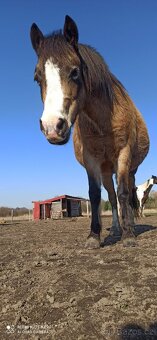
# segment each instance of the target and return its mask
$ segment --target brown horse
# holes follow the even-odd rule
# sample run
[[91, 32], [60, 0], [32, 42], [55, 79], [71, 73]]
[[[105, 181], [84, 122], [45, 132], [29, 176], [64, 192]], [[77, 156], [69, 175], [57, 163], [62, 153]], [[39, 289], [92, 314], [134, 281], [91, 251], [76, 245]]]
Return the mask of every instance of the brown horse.
[[44, 104], [44, 110], [39, 123], [42, 131], [50, 143], [59, 145], [64, 144], [68, 141], [73, 123], [74, 131], [73, 139], [76, 158], [86, 169], [89, 183], [89, 195], [92, 209], [91, 232], [87, 239], [86, 246], [90, 248], [100, 247], [100, 240], [101, 224], [99, 216], [99, 206], [101, 198], [101, 184], [103, 184], [108, 193], [112, 208], [113, 223], [110, 234], [116, 235], [122, 232], [119, 223], [117, 209], [117, 201], [112, 176], [116, 174], [118, 186], [117, 193], [121, 211], [123, 239], [124, 245], [135, 245], [135, 240], [133, 230], [133, 214], [132, 210], [135, 199], [135, 174], [139, 165], [147, 155], [149, 148], [149, 139], [146, 126], [140, 113], [133, 103], [123, 86], [111, 72], [101, 56], [91, 47], [78, 43], [78, 30], [76, 24], [70, 17], [66, 16], [63, 32], [59, 31], [45, 37], [35, 23], [31, 28], [31, 40], [38, 57], [34, 78], [40, 86], [42, 100]]

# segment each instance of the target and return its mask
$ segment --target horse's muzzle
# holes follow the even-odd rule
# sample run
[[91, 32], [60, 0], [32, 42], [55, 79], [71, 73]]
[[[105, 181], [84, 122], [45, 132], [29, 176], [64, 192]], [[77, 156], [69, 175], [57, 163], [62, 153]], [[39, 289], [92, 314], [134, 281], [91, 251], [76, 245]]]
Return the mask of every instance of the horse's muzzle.
[[55, 139], [57, 140], [55, 140], [50, 138], [47, 138], [47, 139], [50, 144], [57, 145], [62, 145], [66, 144], [69, 140], [70, 136], [70, 130], [69, 132], [64, 139], [60, 140]]
[[68, 125], [65, 119], [59, 118], [56, 123], [57, 124], [47, 124], [47, 123], [40, 120], [40, 128], [41, 130], [44, 134], [49, 143], [57, 145], [62, 145], [67, 143], [69, 139], [71, 130], [68, 126]]

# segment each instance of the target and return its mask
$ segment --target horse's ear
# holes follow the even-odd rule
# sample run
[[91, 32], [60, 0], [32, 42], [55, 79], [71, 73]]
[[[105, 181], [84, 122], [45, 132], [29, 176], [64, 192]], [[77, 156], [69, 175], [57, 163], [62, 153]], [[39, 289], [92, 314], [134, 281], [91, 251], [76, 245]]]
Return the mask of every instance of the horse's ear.
[[44, 37], [42, 33], [38, 27], [34, 22], [31, 27], [30, 34], [32, 45], [37, 54], [38, 55], [39, 55], [39, 51], [43, 40], [44, 40]]
[[78, 31], [76, 23], [74, 22], [72, 18], [67, 15], [65, 16], [65, 20], [63, 32], [65, 39], [66, 37], [67, 42], [68, 42], [75, 48], [77, 48], [79, 35], [78, 36]]

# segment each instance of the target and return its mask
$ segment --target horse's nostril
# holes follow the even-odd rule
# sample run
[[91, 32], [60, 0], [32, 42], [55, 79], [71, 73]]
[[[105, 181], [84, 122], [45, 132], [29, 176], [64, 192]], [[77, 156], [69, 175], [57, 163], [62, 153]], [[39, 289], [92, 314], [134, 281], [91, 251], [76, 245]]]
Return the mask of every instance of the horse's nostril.
[[57, 132], [58, 132], [64, 129], [64, 128], [66, 124], [65, 125], [65, 120], [61, 118], [59, 118], [57, 124], [56, 123], [56, 128], [55, 128]]

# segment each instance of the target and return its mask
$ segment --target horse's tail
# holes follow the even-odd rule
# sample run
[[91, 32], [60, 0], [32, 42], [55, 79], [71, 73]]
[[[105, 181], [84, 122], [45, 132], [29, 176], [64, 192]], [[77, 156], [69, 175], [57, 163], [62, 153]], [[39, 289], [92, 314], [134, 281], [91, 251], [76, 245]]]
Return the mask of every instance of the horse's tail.
[[137, 187], [134, 187], [132, 190], [132, 200], [131, 205], [134, 212], [134, 214], [135, 218], [139, 218], [140, 216], [140, 203], [137, 196]]

